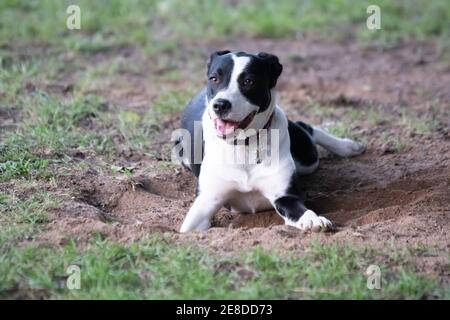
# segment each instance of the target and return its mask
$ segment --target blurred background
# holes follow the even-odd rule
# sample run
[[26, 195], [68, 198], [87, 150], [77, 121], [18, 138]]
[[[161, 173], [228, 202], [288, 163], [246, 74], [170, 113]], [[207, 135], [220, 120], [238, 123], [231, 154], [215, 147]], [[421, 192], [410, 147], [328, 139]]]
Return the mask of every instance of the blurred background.
[[[435, 86], [442, 88], [447, 82], [437, 81], [431, 85], [426, 78], [411, 77], [422, 84], [408, 83], [400, 84], [401, 80], [390, 81], [389, 88], [375, 88], [387, 79], [393, 80], [392, 73], [403, 70], [409, 58], [416, 64], [425, 64], [430, 61], [450, 64], [450, 3], [446, 0], [351, 1], [347, 0], [326, 1], [266, 0], [232, 1], [157, 0], [38, 1], [3, 0], [0, 5], [0, 95], [3, 101], [2, 108], [18, 107], [20, 99], [31, 99], [23, 92], [44, 93], [57, 100], [61, 97], [103, 99], [119, 108], [120, 123], [125, 123], [130, 133], [120, 132], [120, 141], [139, 147], [143, 146], [150, 131], [160, 132], [158, 125], [179, 112], [191, 95], [204, 84], [205, 62], [212, 51], [220, 49], [248, 50], [253, 52], [266, 51], [279, 55], [285, 65], [285, 71], [280, 81], [280, 88], [286, 88], [284, 103], [321, 103], [325, 100], [363, 100], [401, 104], [406, 94], [429, 94], [436, 98], [444, 93]], [[369, 30], [366, 25], [368, 5], [377, 4], [381, 9], [381, 30]], [[65, 10], [72, 4], [78, 5], [81, 12], [81, 30], [69, 30], [65, 25], [69, 15]], [[382, 53], [389, 49], [406, 48], [391, 61]], [[117, 145], [106, 136], [100, 148], [114, 149]], [[401, 77], [407, 82], [410, 75]], [[385, 78], [376, 78], [383, 72]]]
[[[425, 1], [427, 0], [363, 1], [337, 0], [331, 1], [319, 0], [315, 1], [283, 0], [279, 1], [259, 0], [238, 1], [228, 0], [209, 1], [179, 0], [142, 1], [138, 0], [122, 1], [118, 0], [80, 1], [36, 1], [4, 0], [0, 5], [1, 18], [0, 33], [1, 45], [10, 47], [33, 43], [84, 52], [95, 52], [118, 46], [133, 45], [141, 47], [150, 54], [163, 50], [177, 51], [181, 42], [196, 41], [202, 42], [227, 38], [251, 37], [290, 38], [294, 39], [312, 33], [319, 37], [327, 39], [345, 40], [352, 39], [362, 43], [383, 46], [394, 45], [400, 41], [411, 40], [423, 41], [432, 37], [441, 41], [441, 46], [447, 46], [450, 33], [449, 19], [450, 11], [448, 1], [443, 0]], [[366, 8], [370, 5], [378, 5], [382, 10], [382, 32], [371, 32], [364, 26], [367, 18]], [[73, 3], [81, 8], [82, 31], [71, 32], [65, 28], [67, 15], [66, 8]]]

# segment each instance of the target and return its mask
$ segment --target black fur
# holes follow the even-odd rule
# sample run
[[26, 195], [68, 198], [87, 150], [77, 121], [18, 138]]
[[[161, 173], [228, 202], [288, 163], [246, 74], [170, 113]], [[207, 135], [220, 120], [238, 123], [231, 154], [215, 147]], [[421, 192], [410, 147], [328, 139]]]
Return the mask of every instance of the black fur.
[[294, 222], [298, 221], [307, 209], [304, 204], [303, 200], [299, 196], [293, 195], [286, 195], [275, 200], [275, 207], [278, 213], [282, 216]]
[[[279, 62], [278, 58], [274, 55], [263, 53], [259, 53], [256, 55], [247, 54], [242, 52], [237, 54], [237, 56], [245, 56], [250, 58], [250, 62], [239, 76], [238, 78], [239, 88], [242, 94], [253, 104], [259, 106], [258, 112], [262, 112], [266, 110], [270, 104], [272, 98], [270, 90], [275, 87], [279, 76], [281, 75], [282, 70], [282, 66]], [[252, 81], [252, 85], [245, 85], [245, 80], [249, 79]]]
[[307, 209], [304, 204], [304, 196], [302, 191], [298, 183], [299, 180], [296, 174], [291, 177], [288, 189], [286, 191], [285, 195], [275, 200], [275, 208], [280, 215], [294, 222], [298, 221], [303, 214]]
[[[201, 125], [202, 117], [206, 107], [206, 89], [204, 89], [194, 97], [188, 104], [183, 113], [181, 120], [181, 127], [189, 131], [191, 139], [191, 153], [189, 157], [190, 169], [194, 174], [197, 178], [199, 176], [201, 167], [201, 163], [194, 163], [194, 155], [195, 149], [203, 155], [204, 153], [204, 145], [202, 133], [202, 127]], [[194, 126], [195, 122], [197, 122], [198, 126]], [[199, 139], [195, 140], [196, 136]], [[178, 143], [182, 143], [180, 140]], [[197, 129], [197, 132], [194, 130]]]
[[296, 122], [288, 121], [288, 129], [291, 142], [290, 149], [293, 157], [295, 161], [299, 162], [303, 166], [310, 166], [318, 161], [318, 154], [317, 149], [311, 138], [312, 131], [313, 129], [308, 125], [302, 122]]
[[[208, 99], [212, 99], [219, 91], [224, 89], [228, 87], [233, 69], [234, 63], [229, 51], [219, 51], [212, 54], [209, 61], [207, 71], [208, 80], [207, 89], [207, 95]], [[217, 80], [217, 82], [211, 81], [214, 76]]]
[[301, 121], [296, 121], [295, 123], [300, 126], [305, 130], [312, 136], [314, 131], [314, 129], [309, 125]]

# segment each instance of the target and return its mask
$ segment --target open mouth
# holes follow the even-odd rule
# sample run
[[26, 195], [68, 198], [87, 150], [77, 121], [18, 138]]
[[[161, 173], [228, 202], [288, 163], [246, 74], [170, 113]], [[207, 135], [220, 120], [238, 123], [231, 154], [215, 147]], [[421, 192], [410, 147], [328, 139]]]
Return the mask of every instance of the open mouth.
[[232, 133], [237, 129], [244, 129], [250, 124], [254, 117], [256, 113], [256, 111], [254, 111], [241, 121], [235, 122], [236, 121], [225, 120], [218, 118], [214, 119], [214, 123], [216, 131], [221, 135], [224, 136], [228, 135]]

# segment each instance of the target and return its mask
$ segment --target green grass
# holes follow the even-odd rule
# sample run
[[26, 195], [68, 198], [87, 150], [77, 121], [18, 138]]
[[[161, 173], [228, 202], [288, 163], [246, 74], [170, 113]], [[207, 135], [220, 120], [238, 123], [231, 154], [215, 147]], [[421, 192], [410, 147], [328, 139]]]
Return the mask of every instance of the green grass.
[[0, 230], [0, 247], [2, 251], [15, 246], [19, 242], [27, 238], [31, 239], [43, 229], [50, 220], [49, 214], [49, 210], [56, 209], [59, 205], [59, 200], [52, 194], [41, 189], [41, 187], [34, 182], [23, 182], [21, 183], [16, 183], [13, 189], [8, 191], [0, 196], [0, 223], [2, 227]]
[[88, 130], [83, 130], [83, 122], [88, 120], [99, 112], [102, 105], [98, 98], [87, 98], [68, 101], [62, 101], [41, 92], [20, 98], [20, 103], [23, 120], [14, 131], [6, 133], [0, 149], [0, 165], [1, 181], [20, 176], [27, 176], [31, 174], [46, 175], [45, 171], [50, 163], [58, 161], [68, 149], [80, 146], [102, 148], [105, 138]]
[[62, 100], [44, 93], [40, 92], [27, 97], [21, 97], [20, 103], [23, 120], [14, 131], [5, 133], [4, 139], [0, 145], [0, 181], [6, 181], [13, 178], [33, 176], [39, 178], [50, 178], [51, 174], [48, 169], [49, 165], [63, 162], [70, 150], [81, 148], [93, 150], [96, 154], [106, 156], [117, 155], [122, 149], [118, 149], [117, 142], [121, 143], [121, 148], [130, 148], [134, 150], [145, 150], [149, 148], [152, 135], [161, 130], [163, 122], [180, 110], [187, 102], [192, 94], [191, 90], [182, 90], [165, 93], [153, 103], [151, 108], [142, 116], [134, 111], [122, 111], [118, 106], [110, 105], [103, 99], [97, 96], [77, 97], [67, 100]]
[[[369, 105], [356, 107], [335, 105], [325, 105], [311, 100], [306, 107], [322, 119], [333, 120], [324, 128], [329, 132], [335, 136], [343, 138], [348, 137], [367, 143], [366, 136], [355, 132], [354, 128], [365, 128], [374, 129], [381, 125], [387, 125], [384, 131], [379, 131], [372, 134], [372, 136], [377, 135], [379, 139], [383, 144], [385, 148], [391, 152], [400, 153], [406, 151], [410, 146], [407, 139], [412, 135], [432, 135], [443, 124], [439, 122], [439, 117], [435, 115], [439, 111], [434, 111], [424, 115], [420, 115], [412, 110], [402, 110], [398, 113], [389, 113], [374, 106]], [[442, 107], [437, 103], [434, 108], [437, 110]]]
[[[165, 50], [176, 50], [179, 40], [201, 38], [212, 39], [230, 36], [255, 36], [284, 37], [310, 31], [317, 31], [325, 37], [341, 38], [348, 36], [349, 27], [359, 39], [380, 44], [389, 44], [411, 39], [426, 40], [431, 36], [441, 39], [448, 47], [450, 34], [450, 3], [445, 0], [434, 0], [392, 1], [386, 0], [364, 1], [339, 0], [335, 1], [319, 0], [309, 1], [282, 0], [275, 3], [270, 0], [258, 0], [239, 2], [232, 5], [228, 0], [210, 1], [187, 0], [145, 1], [104, 0], [94, 1], [83, 0], [73, 1], [27, 1], [5, 0], [0, 5], [0, 46], [19, 45], [39, 42], [46, 43], [77, 51], [94, 53], [129, 44], [144, 46], [150, 53]], [[366, 28], [366, 7], [371, 4], [379, 5], [382, 13], [382, 30], [370, 31]], [[70, 31], [66, 29], [66, 9], [69, 4], [78, 4], [81, 9], [81, 30]]]
[[412, 112], [402, 111], [400, 119], [400, 124], [404, 126], [408, 131], [410, 133], [423, 135], [432, 133], [438, 126], [438, 122], [432, 114], [425, 117], [410, 113]]
[[410, 144], [409, 144], [407, 139], [397, 133], [387, 133], [385, 132], [381, 135], [380, 140], [383, 144], [385, 149], [391, 151], [389, 152], [401, 153], [407, 150], [410, 148]]
[[0, 104], [0, 108], [6, 108], [9, 106], [14, 106], [17, 101], [17, 96], [20, 95], [27, 79], [38, 74], [40, 70], [40, 62], [28, 61], [18, 61], [11, 57], [7, 58], [3, 58], [0, 51], [0, 96], [2, 97], [2, 101]]
[[[265, 251], [259, 248], [235, 258], [220, 257], [195, 247], [174, 245], [163, 238], [154, 238], [129, 245], [122, 245], [97, 238], [81, 251], [73, 243], [57, 248], [33, 246], [8, 249], [0, 258], [0, 296], [11, 297], [19, 287], [22, 295], [32, 295], [33, 291], [42, 290], [48, 298], [133, 299], [193, 299], [253, 299], [298, 298], [363, 299], [386, 298], [412, 299], [429, 298], [444, 298], [446, 294], [436, 280], [420, 276], [402, 265], [397, 266], [395, 273], [381, 264], [381, 290], [369, 290], [366, 286], [367, 279], [365, 273], [367, 267], [375, 261], [376, 253], [369, 250], [355, 249], [343, 246], [313, 244], [304, 256], [291, 255], [282, 259], [278, 253]], [[81, 290], [70, 290], [65, 287], [66, 270], [69, 265], [78, 265], [81, 270]]]

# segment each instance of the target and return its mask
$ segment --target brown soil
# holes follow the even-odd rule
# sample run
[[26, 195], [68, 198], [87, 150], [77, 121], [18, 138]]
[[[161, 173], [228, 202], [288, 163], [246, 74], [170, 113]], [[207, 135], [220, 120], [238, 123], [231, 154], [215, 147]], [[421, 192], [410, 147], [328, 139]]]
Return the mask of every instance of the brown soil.
[[[350, 159], [341, 159], [323, 152], [319, 171], [303, 179], [309, 207], [329, 218], [338, 225], [336, 231], [316, 236], [285, 226], [275, 212], [233, 216], [224, 209], [214, 218], [213, 227], [206, 233], [177, 234], [182, 221], [194, 198], [195, 178], [180, 168], [147, 171], [157, 160], [145, 157], [133, 162], [134, 170], [132, 179], [123, 179], [120, 174], [113, 176], [91, 169], [68, 176], [61, 176], [54, 190], [67, 197], [62, 207], [55, 212], [50, 228], [37, 240], [61, 244], [69, 236], [86, 242], [94, 233], [124, 242], [137, 240], [155, 233], [162, 233], [180, 243], [192, 242], [222, 254], [233, 254], [257, 245], [270, 249], [301, 251], [313, 240], [318, 238], [325, 243], [346, 243], [392, 250], [408, 247], [416, 248], [413, 263], [423, 271], [433, 273], [449, 279], [448, 263], [450, 218], [450, 67], [442, 61], [432, 45], [406, 45], [382, 52], [374, 48], [362, 48], [352, 44], [341, 44], [303, 40], [294, 41], [280, 40], [244, 40], [204, 45], [205, 55], [198, 58], [193, 75], [200, 88], [205, 70], [196, 68], [203, 62], [207, 52], [222, 48], [270, 52], [278, 54], [285, 68], [279, 84], [280, 100], [290, 118], [321, 124], [346, 116], [350, 106], [364, 113], [370, 110], [393, 117], [392, 121], [364, 122], [364, 126], [352, 126], [349, 131], [363, 136], [367, 144], [367, 151], [361, 156]], [[404, 110], [424, 121], [429, 121], [430, 114], [435, 124], [432, 130], [423, 134], [408, 131], [398, 120]], [[110, 96], [118, 101], [127, 100], [131, 109], [139, 105], [146, 96], [142, 94], [148, 86], [144, 77], [133, 77], [133, 83], [141, 94], [130, 101], [126, 99], [130, 92], [114, 91]], [[311, 99], [335, 107], [336, 114], [318, 116], [308, 111]], [[382, 138], [384, 134], [407, 142], [407, 147], [402, 151], [395, 150]], [[433, 254], [420, 252], [421, 245], [431, 249]], [[166, 143], [169, 137], [165, 132], [161, 138]], [[170, 127], [177, 126], [177, 119], [172, 120]], [[174, 85], [179, 86], [185, 81], [175, 81]]]

